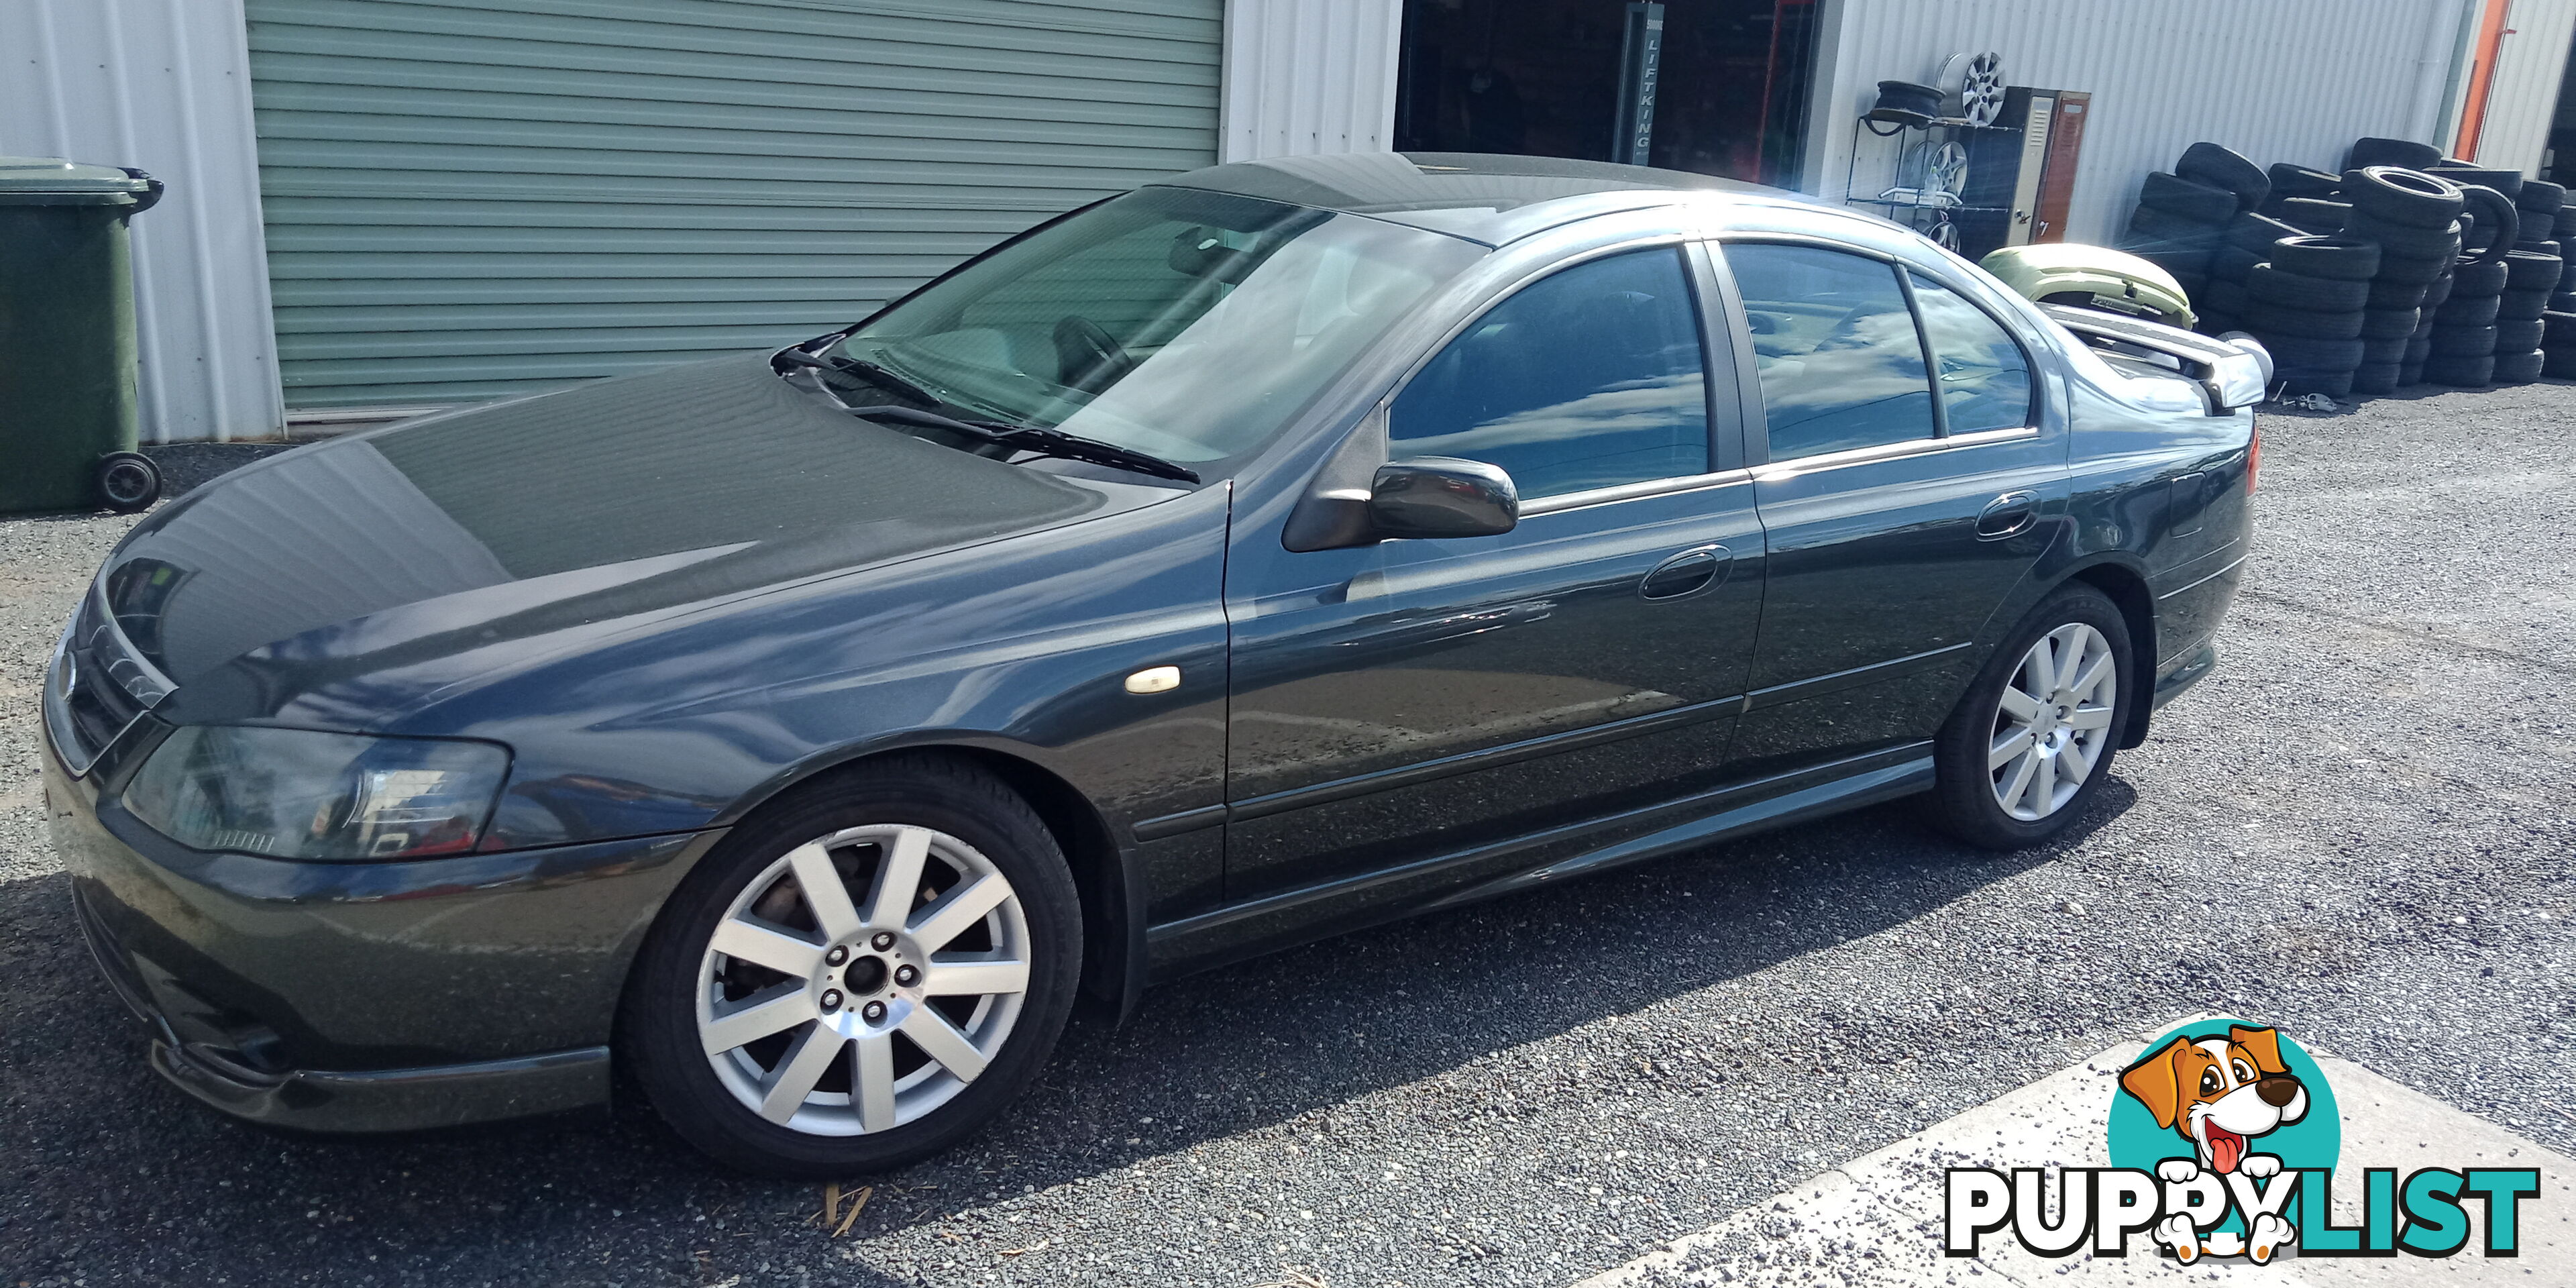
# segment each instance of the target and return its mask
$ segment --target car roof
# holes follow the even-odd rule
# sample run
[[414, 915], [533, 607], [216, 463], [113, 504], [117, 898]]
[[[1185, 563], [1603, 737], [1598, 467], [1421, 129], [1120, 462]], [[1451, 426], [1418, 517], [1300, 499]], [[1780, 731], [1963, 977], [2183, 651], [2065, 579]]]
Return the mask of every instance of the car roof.
[[1737, 199], [1813, 207], [1818, 203], [1798, 193], [1732, 179], [1653, 168], [1559, 158], [1493, 154], [1412, 152], [1320, 155], [1266, 159], [1208, 167], [1159, 181], [1166, 185], [1206, 189], [1373, 217], [1497, 246], [1552, 227], [1601, 214], [1675, 204], [1719, 193]]

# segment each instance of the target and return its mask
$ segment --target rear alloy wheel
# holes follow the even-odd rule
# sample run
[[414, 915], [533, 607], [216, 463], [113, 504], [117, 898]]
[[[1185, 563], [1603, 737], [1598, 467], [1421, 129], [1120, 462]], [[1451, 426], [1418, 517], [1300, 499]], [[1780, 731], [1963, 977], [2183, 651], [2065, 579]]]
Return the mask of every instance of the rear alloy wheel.
[[2124, 619], [2115, 605], [2090, 586], [2072, 586], [2055, 593], [2014, 632], [1969, 689], [1935, 741], [1936, 807], [1946, 828], [1970, 843], [1993, 849], [2018, 849], [2044, 842], [2070, 824], [2106, 775], [2128, 722], [2133, 655]]
[[663, 1118], [693, 1145], [742, 1170], [779, 1176], [840, 1180], [900, 1165], [941, 1149], [989, 1122], [1037, 1076], [1069, 1013], [1082, 953], [1078, 901], [1059, 847], [1025, 802], [1000, 783], [964, 764], [905, 756], [744, 824], [684, 882], [644, 950], [620, 1025], [630, 1066]]

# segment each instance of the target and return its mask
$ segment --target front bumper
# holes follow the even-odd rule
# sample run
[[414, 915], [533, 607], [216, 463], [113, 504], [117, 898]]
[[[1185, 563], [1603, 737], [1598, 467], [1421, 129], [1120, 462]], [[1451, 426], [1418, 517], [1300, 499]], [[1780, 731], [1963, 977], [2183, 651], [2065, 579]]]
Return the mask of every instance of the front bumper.
[[74, 776], [47, 735], [44, 759], [50, 832], [71, 878], [77, 918], [105, 976], [154, 1031], [153, 1066], [186, 1092], [232, 1115], [296, 1129], [339, 1132], [401, 1131], [546, 1114], [601, 1104], [608, 1098], [609, 1036], [627, 969], [664, 898], [722, 833], [710, 832], [411, 862], [307, 863], [192, 851], [161, 838], [102, 795], [96, 777]]

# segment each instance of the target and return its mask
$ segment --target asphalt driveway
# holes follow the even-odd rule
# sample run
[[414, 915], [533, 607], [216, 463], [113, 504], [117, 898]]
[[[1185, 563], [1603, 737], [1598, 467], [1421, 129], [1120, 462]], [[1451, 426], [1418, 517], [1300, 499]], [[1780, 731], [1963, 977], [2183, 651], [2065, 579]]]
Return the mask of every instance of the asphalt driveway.
[[204, 1112], [145, 1070], [143, 1037], [95, 974], [69, 921], [63, 879], [41, 829], [34, 709], [39, 666], [79, 588], [129, 521], [105, 516], [0, 519], [0, 1284], [849, 1284], [1566, 1285], [2176, 1015], [2243, 1013], [2560, 1151], [2576, 1151], [2576, 931], [2576, 385], [2378, 400], [2351, 414], [2267, 416], [2256, 569], [2222, 640], [2222, 668], [2127, 755], [2086, 823], [2054, 849], [2001, 859], [1938, 840], [1902, 803], [1572, 885], [1357, 935], [1157, 989], [1126, 1029], [1078, 1022], [1047, 1079], [992, 1134], [875, 1185], [845, 1235], [819, 1229], [820, 1191], [712, 1173], [637, 1109], [605, 1122], [360, 1142], [285, 1138]]

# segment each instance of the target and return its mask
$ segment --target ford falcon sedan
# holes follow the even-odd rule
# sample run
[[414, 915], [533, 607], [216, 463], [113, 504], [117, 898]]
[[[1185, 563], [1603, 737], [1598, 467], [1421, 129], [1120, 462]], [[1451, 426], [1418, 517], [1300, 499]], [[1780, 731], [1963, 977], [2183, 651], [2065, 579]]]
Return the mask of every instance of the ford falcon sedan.
[[725, 1164], [775, 1175], [844, 1178], [927, 1155], [994, 1119], [1039, 1072], [1078, 998], [1125, 1016], [1149, 982], [1390, 919], [1537, 887], [1904, 795], [1974, 846], [2030, 847], [2076, 821], [2161, 707], [2213, 667], [2212, 635], [2245, 569], [2267, 359], [2258, 346], [2030, 303], [1911, 231], [1786, 193], [1680, 173], [1533, 158], [1390, 154], [1221, 165], [1098, 202], [1012, 239], [848, 328], [798, 343], [420, 419], [274, 456], [158, 509], [114, 551], [64, 634], [42, 691], [49, 809], [83, 931], [170, 1082], [227, 1114], [306, 1130], [387, 1132], [599, 1106], [621, 1067], [677, 1133]]

